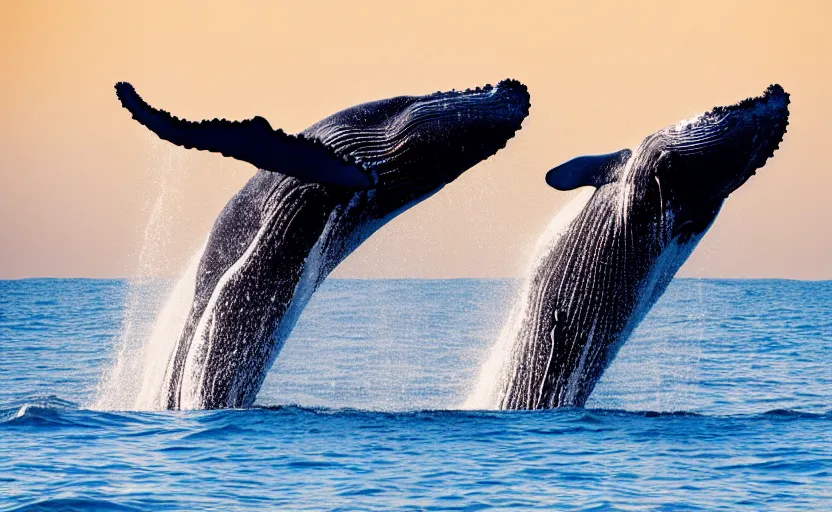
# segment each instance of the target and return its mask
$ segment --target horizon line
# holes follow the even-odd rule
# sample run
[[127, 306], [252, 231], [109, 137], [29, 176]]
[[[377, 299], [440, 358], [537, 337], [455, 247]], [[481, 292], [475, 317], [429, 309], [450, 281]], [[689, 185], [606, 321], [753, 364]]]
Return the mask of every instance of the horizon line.
[[[522, 281], [525, 277], [511, 277], [504, 277], [328, 277], [325, 281]], [[160, 275], [156, 276], [93, 277], [71, 276], [60, 277], [52, 276], [33, 276], [10, 278], [0, 277], [0, 282], [41, 281], [57, 280], [70, 281], [120, 281], [125, 282], [143, 280], [177, 280], [181, 276], [168, 276]], [[832, 282], [832, 278], [800, 278], [778, 277], [724, 277], [706, 276], [702, 277], [690, 276], [674, 276], [673, 280], [729, 281], [785, 281], [815, 283]]]

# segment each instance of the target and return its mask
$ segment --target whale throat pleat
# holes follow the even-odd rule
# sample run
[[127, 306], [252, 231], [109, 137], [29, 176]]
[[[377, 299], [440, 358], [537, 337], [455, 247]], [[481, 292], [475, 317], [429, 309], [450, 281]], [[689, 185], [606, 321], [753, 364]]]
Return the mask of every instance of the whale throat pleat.
[[184, 332], [171, 367], [172, 376], [168, 397], [168, 406], [174, 408], [214, 408], [253, 402], [274, 354], [281, 347], [259, 341], [271, 337], [283, 321], [293, 321], [284, 314], [298, 298], [296, 291], [308, 263], [308, 256], [324, 231], [334, 207], [343, 198], [316, 184], [305, 184], [286, 178], [279, 183], [264, 206], [263, 222], [244, 253], [227, 269], [212, 288], [210, 297], [202, 312], [192, 312], [191, 329]]
[[[637, 243], [645, 247], [659, 247], [651, 240], [660, 233], [645, 233], [638, 242], [632, 239], [635, 235], [620, 214], [621, 204], [629, 201], [630, 188], [622, 187], [616, 191], [596, 191], [592, 206], [585, 209], [572, 223], [554, 249], [554, 253], [535, 270], [531, 287], [532, 291], [520, 330], [515, 334], [516, 342], [512, 361], [506, 371], [510, 377], [501, 399], [500, 407], [510, 409], [534, 409], [583, 404], [618, 346], [618, 339], [625, 332], [650, 265], [631, 265], [633, 246]], [[648, 260], [658, 254], [657, 250], [647, 249]]]

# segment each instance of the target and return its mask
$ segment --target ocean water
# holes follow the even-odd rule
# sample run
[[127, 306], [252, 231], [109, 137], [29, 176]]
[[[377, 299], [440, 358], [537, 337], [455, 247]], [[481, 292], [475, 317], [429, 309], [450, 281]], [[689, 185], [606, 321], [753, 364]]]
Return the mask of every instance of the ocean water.
[[103, 376], [113, 366], [125, 320], [149, 326], [169, 283], [47, 279], [0, 282], [0, 510], [528, 510], [832, 510], [832, 283], [761, 280], [676, 280], [624, 347], [585, 408], [534, 412], [460, 411], [514, 297], [517, 282], [494, 280], [329, 280], [313, 298], [270, 373], [254, 409], [225, 411], [143, 412], [94, 410]]

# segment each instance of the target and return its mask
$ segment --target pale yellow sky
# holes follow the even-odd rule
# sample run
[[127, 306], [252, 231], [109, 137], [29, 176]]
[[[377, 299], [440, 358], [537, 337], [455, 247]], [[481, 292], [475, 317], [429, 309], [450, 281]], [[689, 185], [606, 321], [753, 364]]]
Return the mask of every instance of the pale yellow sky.
[[158, 141], [121, 109], [112, 87], [117, 80], [131, 81], [150, 104], [192, 119], [266, 117], [273, 126], [296, 132], [331, 113], [357, 103], [393, 96], [471, 87], [513, 76], [530, 86], [532, 114], [508, 148], [384, 227], [336, 270], [340, 277], [498, 277], [523, 275], [527, 252], [550, 219], [573, 195], [548, 188], [542, 178], [549, 168], [575, 156], [634, 147], [649, 133], [718, 104], [733, 103], [779, 81], [792, 95], [790, 131], [775, 158], [728, 200], [714, 227], [682, 270], [684, 276], [832, 278], [832, 167], [829, 163], [832, 65], [832, 3], [763, 1], [629, 2], [338, 2], [35, 2], [0, 2], [0, 65], [0, 278], [35, 276], [109, 277], [142, 274], [175, 274], [203, 241], [221, 207], [255, 171], [251, 166], [215, 155], [186, 151]]

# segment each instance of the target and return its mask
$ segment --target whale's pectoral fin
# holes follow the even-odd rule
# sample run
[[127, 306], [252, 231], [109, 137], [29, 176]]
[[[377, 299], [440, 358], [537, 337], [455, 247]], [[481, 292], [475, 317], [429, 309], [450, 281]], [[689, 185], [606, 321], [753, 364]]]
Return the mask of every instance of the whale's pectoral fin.
[[120, 82], [115, 86], [118, 97], [125, 108], [131, 112], [133, 118], [163, 139], [180, 146], [215, 152], [247, 162], [267, 171], [277, 172], [308, 181], [317, 182], [357, 189], [368, 189], [375, 186], [373, 175], [355, 162], [344, 160], [320, 142], [300, 136], [289, 135], [281, 130], [273, 130], [267, 120], [258, 116], [248, 120], [234, 122], [222, 119], [193, 122], [178, 118], [165, 111], [153, 108], [140, 97], [130, 83]]
[[575, 158], [552, 169], [546, 175], [546, 183], [556, 189], [565, 191], [584, 186], [599, 187], [612, 181], [616, 178], [618, 167], [629, 159], [632, 153], [628, 148], [614, 153], [600, 155], [584, 156]]

